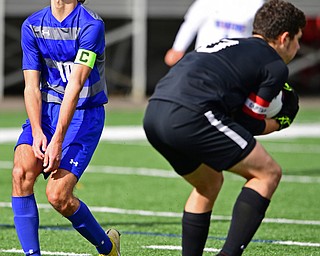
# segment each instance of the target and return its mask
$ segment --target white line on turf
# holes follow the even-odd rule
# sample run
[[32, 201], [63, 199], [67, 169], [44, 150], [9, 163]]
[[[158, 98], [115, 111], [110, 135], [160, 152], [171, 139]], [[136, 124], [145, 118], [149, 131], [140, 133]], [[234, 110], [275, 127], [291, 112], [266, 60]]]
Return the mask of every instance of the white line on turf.
[[[177, 250], [181, 251], [182, 249], [182, 247], [181, 246], [177, 246], [161, 245], [152, 245], [148, 246], [143, 246], [141, 247], [147, 249], [164, 250]], [[218, 252], [221, 250], [214, 248], [205, 248], [204, 251], [207, 252]]]
[[[117, 214], [134, 215], [143, 216], [172, 217], [181, 218], [183, 213], [171, 212], [162, 212], [142, 210], [133, 210], [116, 208], [108, 207], [103, 207], [89, 206], [90, 210], [93, 212], [112, 213]], [[299, 220], [279, 218], [265, 218], [262, 222], [270, 223], [285, 224], [308, 225], [320, 225], [320, 221], [316, 220]], [[227, 221], [231, 220], [231, 216], [212, 215], [211, 219], [219, 221]], [[38, 209], [52, 209], [52, 206], [48, 204], [38, 204]], [[11, 202], [0, 202], [0, 207], [5, 208], [11, 208]]]
[[[57, 255], [66, 256], [91, 256], [91, 254], [81, 254], [75, 253], [69, 252], [71, 253], [61, 252], [55, 252], [45, 251], [41, 251], [41, 255], [52, 255], [59, 256]], [[9, 250], [1, 249], [0, 248], [0, 252], [5, 253], [13, 253], [20, 254], [24, 251], [13, 248], [14, 249], [7, 249]]]
[[[181, 178], [173, 171], [163, 170], [159, 169], [143, 168], [121, 167], [107, 166], [94, 166], [90, 165], [86, 171], [86, 173], [100, 173], [124, 175], [132, 175], [149, 176], [153, 177], [174, 178]], [[320, 177], [304, 176], [287, 175], [283, 175], [280, 182], [285, 182], [306, 183], [320, 183]], [[240, 177], [226, 172], [225, 175], [228, 175], [228, 179], [235, 180], [244, 180]]]
[[258, 136], [259, 139], [267, 139], [265, 140], [272, 139], [279, 139], [300, 138], [308, 138], [319, 137], [320, 135], [320, 124], [318, 123], [303, 123], [305, 124], [299, 123], [294, 123], [287, 129], [283, 129], [283, 130], [266, 135], [262, 136]]
[[[163, 169], [141, 168], [125, 167], [103, 166], [96, 166], [90, 165], [87, 169], [85, 173], [101, 173], [106, 174], [127, 175], [131, 175], [148, 176], [152, 177], [173, 178], [181, 178], [174, 171], [162, 170]], [[320, 183], [320, 177], [306, 176], [287, 175], [283, 175], [280, 182], [297, 183]], [[12, 162], [6, 161], [0, 161], [0, 171], [6, 169], [12, 169]], [[226, 172], [225, 175], [228, 179], [233, 180], [244, 180], [240, 177]]]
[[[307, 138], [320, 137], [320, 123], [309, 123], [302, 124], [294, 123], [289, 129], [285, 129], [281, 131], [272, 133], [268, 135], [263, 136], [259, 136], [259, 138], [264, 139], [283, 139], [303, 137]], [[137, 140], [147, 140], [142, 126], [108, 126], [104, 128], [102, 133], [101, 140], [116, 140], [120, 141]], [[17, 139], [21, 131], [21, 128], [12, 127], [8, 128], [0, 128], [0, 143], [7, 142], [15, 142]]]
[[263, 141], [263, 144], [267, 151], [272, 152], [282, 153], [309, 154], [319, 154], [320, 152], [320, 145], [312, 144], [287, 143], [283, 141]]
[[[109, 127], [105, 127], [103, 131], [101, 136], [101, 140], [108, 140], [112, 141], [114, 140], [118, 141], [139, 140], [146, 140], [146, 137], [143, 129], [142, 126], [115, 126], [117, 127], [107, 126]], [[9, 142], [15, 142], [19, 136], [21, 132], [21, 128], [0, 128], [0, 143]]]
[[[294, 246], [309, 247], [320, 247], [320, 243], [301, 242], [287, 241], [270, 241], [269, 243], [273, 244], [284, 245]], [[143, 246], [141, 247], [145, 249], [164, 250], [177, 250], [181, 251], [182, 249], [182, 247], [181, 246], [163, 245], [149, 245], [147, 246]], [[221, 250], [214, 248], [205, 248], [204, 251], [209, 252], [218, 252]]]
[[303, 246], [308, 247], [320, 247], [320, 243], [316, 243], [304, 242], [286, 241], [272, 241], [272, 244], [289, 245]]

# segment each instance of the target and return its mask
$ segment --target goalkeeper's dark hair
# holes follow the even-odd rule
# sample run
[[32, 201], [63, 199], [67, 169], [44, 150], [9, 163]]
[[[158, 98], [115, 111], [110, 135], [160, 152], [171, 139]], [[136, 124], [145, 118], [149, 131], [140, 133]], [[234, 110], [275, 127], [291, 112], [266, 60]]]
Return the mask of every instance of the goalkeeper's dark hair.
[[78, 0], [78, 2], [82, 3], [82, 4], [87, 0]]
[[299, 30], [304, 28], [306, 24], [306, 19], [305, 15], [301, 10], [297, 8], [292, 4], [288, 2], [281, 0], [270, 0], [263, 4], [261, 8], [256, 12], [253, 24], [253, 35], [258, 34], [265, 38], [268, 42], [277, 39], [279, 35], [288, 31], [290, 39], [293, 39], [296, 34], [298, 34]]

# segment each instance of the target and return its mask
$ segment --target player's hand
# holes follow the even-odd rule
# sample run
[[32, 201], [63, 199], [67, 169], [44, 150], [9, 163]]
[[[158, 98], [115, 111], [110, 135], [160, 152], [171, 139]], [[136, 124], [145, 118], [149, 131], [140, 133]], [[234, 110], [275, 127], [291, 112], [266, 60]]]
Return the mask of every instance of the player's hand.
[[43, 164], [43, 172], [47, 173], [49, 172], [53, 172], [57, 170], [59, 166], [61, 161], [62, 149], [62, 143], [51, 140], [44, 155]]
[[298, 112], [299, 108], [299, 98], [297, 94], [293, 88], [287, 83], [286, 82], [282, 90], [283, 96], [283, 100], [282, 98], [283, 104], [282, 108], [280, 111], [274, 118], [278, 121], [279, 125], [280, 125], [279, 130], [286, 128], [290, 126], [294, 120]]
[[171, 67], [172, 66], [176, 64], [184, 55], [184, 52], [182, 51], [177, 51], [171, 48], [171, 49], [168, 50], [165, 56], [164, 60], [167, 65]]
[[44, 158], [44, 152], [46, 151], [47, 145], [47, 139], [45, 135], [43, 134], [42, 130], [38, 130], [40, 131], [34, 131], [33, 134], [33, 143], [32, 147], [35, 157], [41, 160], [45, 159]]

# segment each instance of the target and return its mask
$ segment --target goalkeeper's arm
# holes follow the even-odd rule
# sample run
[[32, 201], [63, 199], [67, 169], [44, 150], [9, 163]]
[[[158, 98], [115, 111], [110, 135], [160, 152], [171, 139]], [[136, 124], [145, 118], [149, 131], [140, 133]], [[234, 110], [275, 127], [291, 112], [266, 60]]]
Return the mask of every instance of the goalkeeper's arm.
[[261, 135], [264, 135], [272, 133], [272, 132], [280, 130], [280, 126], [278, 121], [275, 119], [271, 119], [267, 118], [263, 121], [265, 121], [265, 128], [263, 132], [262, 131]]
[[290, 126], [294, 120], [298, 112], [299, 108], [299, 98], [297, 94], [293, 88], [286, 83], [283, 88], [282, 90], [283, 94], [283, 105], [281, 110], [280, 111], [274, 118], [279, 124], [279, 129], [277, 130], [281, 130]]

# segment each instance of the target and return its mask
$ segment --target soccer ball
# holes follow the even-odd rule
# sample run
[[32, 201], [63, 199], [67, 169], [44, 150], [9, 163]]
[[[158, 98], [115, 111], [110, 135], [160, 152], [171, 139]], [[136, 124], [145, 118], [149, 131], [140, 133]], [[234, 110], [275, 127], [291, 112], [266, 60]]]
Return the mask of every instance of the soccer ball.
[[270, 104], [266, 111], [266, 116], [267, 118], [271, 118], [275, 116], [279, 113], [281, 109], [283, 104], [282, 99], [283, 95], [282, 94], [282, 89], [279, 94], [274, 98], [273, 99]]

